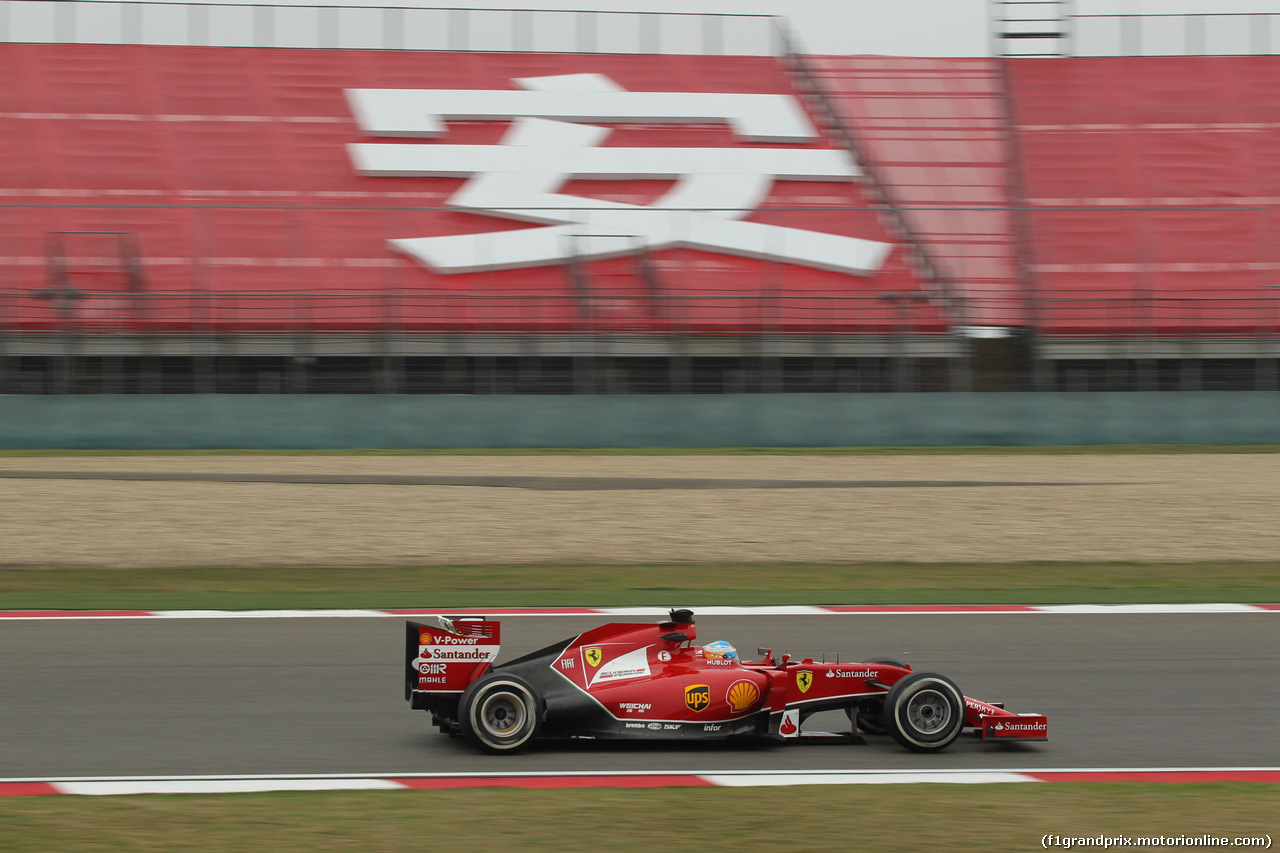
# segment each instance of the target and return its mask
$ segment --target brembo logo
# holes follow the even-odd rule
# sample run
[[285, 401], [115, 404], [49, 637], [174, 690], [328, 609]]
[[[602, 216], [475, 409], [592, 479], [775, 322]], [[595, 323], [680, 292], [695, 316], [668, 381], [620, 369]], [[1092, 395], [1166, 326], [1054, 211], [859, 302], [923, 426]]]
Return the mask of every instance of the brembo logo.
[[[808, 147], [819, 138], [796, 98], [788, 95], [625, 91], [603, 74], [574, 74], [513, 80], [517, 90], [350, 89], [346, 94], [360, 128], [371, 136], [428, 139], [445, 136], [447, 120], [512, 120], [508, 131], [498, 145], [455, 145], [443, 143], [359, 143], [348, 146], [355, 168], [361, 175], [456, 177], [469, 179], [448, 201], [450, 207], [509, 220], [537, 223], [538, 228], [391, 240], [391, 246], [444, 274], [554, 264], [573, 258], [615, 257], [663, 248], [684, 247], [864, 275], [878, 271], [891, 247], [886, 243], [808, 230], [743, 221], [764, 201], [776, 180], [851, 181], [862, 173], [846, 151]], [[611, 131], [605, 124], [727, 124], [744, 146], [721, 148], [601, 147]], [[575, 178], [597, 180], [675, 180], [671, 190], [649, 205], [626, 204], [561, 193], [564, 183]]]

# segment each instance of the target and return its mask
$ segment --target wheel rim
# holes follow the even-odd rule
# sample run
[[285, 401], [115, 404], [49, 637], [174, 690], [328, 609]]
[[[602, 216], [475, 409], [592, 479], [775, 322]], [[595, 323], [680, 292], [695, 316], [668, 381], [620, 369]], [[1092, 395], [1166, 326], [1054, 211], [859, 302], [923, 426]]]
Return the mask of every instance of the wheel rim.
[[914, 730], [924, 735], [933, 735], [946, 730], [952, 715], [952, 709], [947, 697], [936, 689], [926, 689], [918, 692], [909, 699], [906, 710], [907, 719]]
[[526, 708], [520, 697], [511, 692], [503, 691], [494, 693], [484, 698], [479, 716], [486, 732], [496, 738], [506, 738], [514, 735], [521, 731], [527, 718]]

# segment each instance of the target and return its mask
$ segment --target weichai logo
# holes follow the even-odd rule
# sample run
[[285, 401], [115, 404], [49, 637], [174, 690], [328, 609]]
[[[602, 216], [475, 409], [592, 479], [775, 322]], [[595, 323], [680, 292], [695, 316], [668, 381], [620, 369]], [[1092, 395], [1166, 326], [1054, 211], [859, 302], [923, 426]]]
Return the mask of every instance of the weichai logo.
[[705, 710], [710, 705], [710, 685], [702, 684], [688, 686], [685, 690], [685, 703], [688, 708], [695, 712], [700, 712]]

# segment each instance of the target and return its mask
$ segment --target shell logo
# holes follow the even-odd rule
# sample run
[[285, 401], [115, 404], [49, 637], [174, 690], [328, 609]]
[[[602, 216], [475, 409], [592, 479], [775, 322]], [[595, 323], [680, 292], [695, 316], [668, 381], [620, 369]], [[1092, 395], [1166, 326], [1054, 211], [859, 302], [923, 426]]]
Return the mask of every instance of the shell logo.
[[735, 713], [743, 713], [760, 699], [760, 690], [752, 680], [739, 680], [731, 685], [726, 696], [727, 702]]

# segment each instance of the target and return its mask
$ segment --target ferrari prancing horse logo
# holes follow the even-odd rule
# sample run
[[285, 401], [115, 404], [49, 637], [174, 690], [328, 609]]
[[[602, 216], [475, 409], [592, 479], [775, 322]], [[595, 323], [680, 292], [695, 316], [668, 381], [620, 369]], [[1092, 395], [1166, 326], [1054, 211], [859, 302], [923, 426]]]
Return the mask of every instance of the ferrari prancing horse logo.
[[591, 647], [583, 650], [584, 659], [589, 666], [596, 667], [601, 663], [603, 654], [601, 649], [597, 647]]
[[807, 692], [810, 688], [813, 682], [813, 674], [809, 671], [798, 671], [796, 674], [796, 683], [799, 690], [802, 694]]
[[685, 703], [688, 708], [695, 712], [700, 712], [709, 707], [710, 697], [710, 690], [709, 685], [702, 684], [688, 686], [685, 690]]

